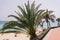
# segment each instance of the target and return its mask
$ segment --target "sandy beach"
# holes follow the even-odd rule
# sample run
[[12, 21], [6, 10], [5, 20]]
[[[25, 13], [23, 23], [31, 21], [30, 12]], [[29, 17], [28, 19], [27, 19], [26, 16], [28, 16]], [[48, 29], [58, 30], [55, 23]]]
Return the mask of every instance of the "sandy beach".
[[[30, 36], [24, 33], [3, 33], [5, 34], [0, 33], [0, 40], [29, 40]], [[42, 31], [43, 30], [37, 30], [36, 34], [39, 35]], [[39, 34], [39, 32], [40, 32], [40, 33]]]
[[[28, 34], [20, 33], [3, 33], [5, 34], [0, 33], [0, 40], [29, 40], [30, 36], [26, 35]], [[42, 39], [45, 40], [60, 40], [60, 26], [59, 28], [55, 28], [50, 30], [47, 35]], [[38, 30], [37, 33], [38, 35]]]
[[29, 40], [29, 36], [28, 36], [25, 34], [21, 33], [17, 34], [13, 33], [3, 33], [5, 34], [0, 34], [0, 40]]

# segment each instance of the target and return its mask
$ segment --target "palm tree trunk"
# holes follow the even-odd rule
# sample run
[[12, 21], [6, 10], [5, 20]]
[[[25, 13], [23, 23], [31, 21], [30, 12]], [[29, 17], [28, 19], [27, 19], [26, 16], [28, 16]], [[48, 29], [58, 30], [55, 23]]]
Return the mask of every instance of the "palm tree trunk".
[[59, 25], [60, 27], [60, 23], [59, 21]]
[[49, 29], [51, 25], [50, 26], [50, 22], [48, 22], [49, 24]]
[[50, 22], [47, 22], [47, 28], [50, 28]]
[[59, 21], [58, 23], [58, 27], [60, 25]]
[[59, 23], [58, 21], [58, 25], [59, 27]]
[[30, 36], [30, 40], [40, 40], [38, 39], [36, 34], [34, 34]]
[[47, 21], [47, 28], [49, 28], [49, 23]]

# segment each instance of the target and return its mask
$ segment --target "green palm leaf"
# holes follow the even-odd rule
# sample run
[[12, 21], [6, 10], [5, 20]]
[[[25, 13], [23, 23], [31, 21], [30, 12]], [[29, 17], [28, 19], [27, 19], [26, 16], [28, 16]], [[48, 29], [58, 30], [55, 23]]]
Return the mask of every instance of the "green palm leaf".
[[14, 18], [18, 20], [16, 21], [10, 21], [3, 25], [3, 30], [2, 28], [3, 31], [7, 29], [14, 29], [19, 30], [23, 30], [27, 31], [28, 34], [32, 36], [31, 37], [33, 36], [35, 39], [36, 33], [36, 28], [38, 27], [39, 23], [41, 23], [44, 16], [44, 14], [45, 16], [47, 12], [45, 13], [43, 12], [46, 10], [39, 10], [39, 8], [41, 4], [39, 4], [39, 5], [35, 7], [35, 0], [30, 6], [29, 2], [28, 0], [28, 4], [25, 4], [25, 8], [24, 8], [20, 6], [17, 7], [20, 9], [21, 13], [20, 15], [20, 12], [15, 11], [16, 14], [17, 12], [18, 16], [12, 15], [7, 16], [10, 17], [14, 17]]

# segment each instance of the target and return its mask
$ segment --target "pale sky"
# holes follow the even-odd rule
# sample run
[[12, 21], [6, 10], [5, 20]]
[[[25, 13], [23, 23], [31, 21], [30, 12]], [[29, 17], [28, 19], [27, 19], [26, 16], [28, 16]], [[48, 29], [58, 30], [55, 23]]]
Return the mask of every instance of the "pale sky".
[[[11, 20], [15, 20], [16, 19], [11, 18], [6, 17], [11, 14], [17, 15], [16, 14], [14, 11], [18, 10], [17, 6], [20, 5], [24, 5], [22, 4], [27, 3], [28, 0], [0, 0], [0, 21], [6, 21]], [[35, 3], [36, 5], [40, 3], [42, 4], [40, 8], [42, 9], [46, 9], [53, 10], [55, 15], [57, 16], [55, 17], [60, 17], [60, 0], [35, 0]], [[31, 4], [34, 0], [29, 0]]]

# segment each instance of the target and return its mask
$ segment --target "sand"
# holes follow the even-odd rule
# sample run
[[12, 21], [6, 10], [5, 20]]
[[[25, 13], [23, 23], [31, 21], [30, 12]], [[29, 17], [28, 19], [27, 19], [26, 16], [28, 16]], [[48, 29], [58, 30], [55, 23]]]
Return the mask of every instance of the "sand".
[[[29, 40], [30, 36], [27, 35], [22, 33], [18, 33], [16, 36], [16, 33], [4, 33], [3, 36], [1, 32], [0, 35], [0, 40], [9, 40], [7, 39], [12, 40]], [[60, 28], [54, 28], [56, 29], [51, 29], [48, 33], [43, 39], [44, 40], [60, 40]], [[38, 30], [37, 33], [38, 35]]]
[[25, 35], [27, 34], [18, 33], [20, 34], [12, 33], [6, 33], [2, 34], [4, 35], [0, 34], [0, 40], [9, 40], [7, 39], [12, 40], [29, 40], [29, 36]]
[[[0, 35], [0, 40], [29, 40], [30, 38], [30, 36], [24, 33], [4, 33], [3, 36], [1, 32]], [[41, 30], [37, 30], [36, 33], [38, 35], [43, 31]]]

